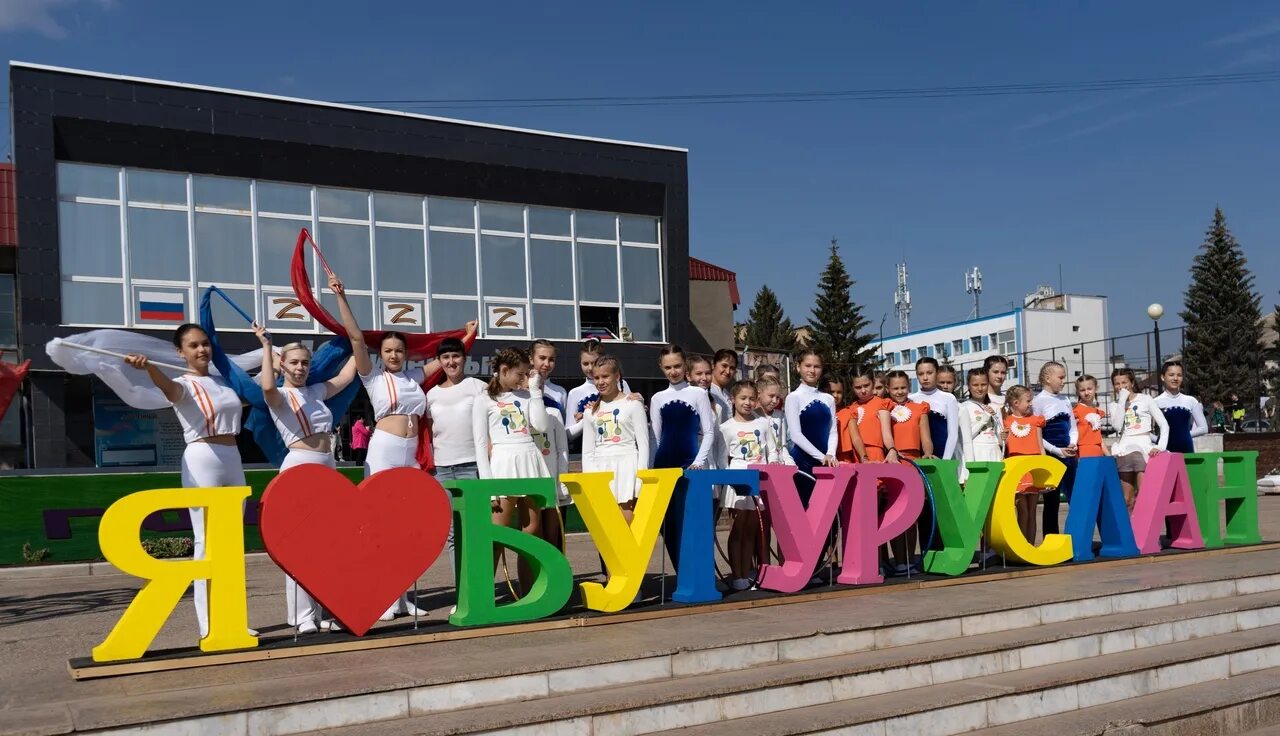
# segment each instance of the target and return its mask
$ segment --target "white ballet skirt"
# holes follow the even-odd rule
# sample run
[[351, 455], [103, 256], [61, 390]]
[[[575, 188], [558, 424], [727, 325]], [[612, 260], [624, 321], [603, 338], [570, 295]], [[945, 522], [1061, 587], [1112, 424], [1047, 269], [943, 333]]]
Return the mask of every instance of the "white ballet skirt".
[[[726, 485], [722, 487], [721, 499], [723, 508], [741, 510], [756, 510], [764, 508], [763, 498], [738, 494], [733, 486]], [[735, 458], [729, 462], [729, 469], [747, 469], [749, 465]]]
[[614, 448], [597, 446], [590, 456], [583, 458], [583, 472], [613, 472], [613, 477], [610, 486], [616, 500], [620, 504], [625, 504], [638, 498], [640, 482], [637, 476], [639, 468], [639, 455], [635, 447], [618, 447]]
[[489, 460], [490, 478], [545, 478], [550, 476], [539, 448], [532, 441], [527, 443], [493, 444]]

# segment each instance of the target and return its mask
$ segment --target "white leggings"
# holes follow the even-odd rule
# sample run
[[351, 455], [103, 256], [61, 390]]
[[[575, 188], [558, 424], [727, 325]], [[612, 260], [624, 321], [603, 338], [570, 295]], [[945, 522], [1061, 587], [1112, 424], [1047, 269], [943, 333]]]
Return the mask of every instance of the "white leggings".
[[[181, 462], [181, 475], [183, 488], [203, 488], [247, 485], [238, 448], [233, 445], [223, 445], [204, 442], [193, 442], [186, 445]], [[208, 615], [207, 581], [202, 579], [194, 582], [194, 601], [201, 638], [207, 637], [209, 628]], [[205, 534], [205, 508], [189, 508], [194, 538], [193, 557], [198, 560], [204, 558]]]
[[[316, 602], [305, 590], [297, 585], [296, 581], [286, 574], [285, 583], [287, 614], [287, 621], [290, 626], [297, 626], [309, 621], [318, 624], [322, 617], [320, 606]], [[281, 472], [296, 466], [314, 464], [336, 469], [336, 463], [332, 453], [322, 452], [306, 449], [290, 448], [280, 468]]]
[[[364, 474], [367, 478], [375, 473], [390, 469], [404, 467], [419, 468], [416, 458], [417, 437], [402, 437], [375, 428], [370, 440], [364, 465]], [[408, 591], [389, 606], [388, 613], [395, 614], [407, 614], [411, 612], [413, 603], [410, 599], [412, 591]]]

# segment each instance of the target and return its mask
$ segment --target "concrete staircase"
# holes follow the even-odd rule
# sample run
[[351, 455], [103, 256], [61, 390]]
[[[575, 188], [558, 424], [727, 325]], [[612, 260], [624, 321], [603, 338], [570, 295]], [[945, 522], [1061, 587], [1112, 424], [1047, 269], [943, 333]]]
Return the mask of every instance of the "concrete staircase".
[[[135, 733], [144, 722], [151, 733], [295, 734], [581, 734], [591, 736], [677, 732], [684, 734], [955, 734], [1230, 734], [1280, 725], [1280, 549], [1205, 555], [1175, 555], [1120, 564], [1084, 565], [1010, 578], [997, 575], [952, 585], [907, 584], [825, 600], [576, 629], [438, 643], [350, 655], [328, 655], [290, 660], [288, 668], [209, 668], [166, 677], [211, 679], [195, 693], [185, 681], [185, 697], [203, 701], [174, 719], [178, 687], [136, 696], [120, 716], [75, 724], [78, 731]], [[144, 719], [150, 698], [169, 707], [168, 720]]]

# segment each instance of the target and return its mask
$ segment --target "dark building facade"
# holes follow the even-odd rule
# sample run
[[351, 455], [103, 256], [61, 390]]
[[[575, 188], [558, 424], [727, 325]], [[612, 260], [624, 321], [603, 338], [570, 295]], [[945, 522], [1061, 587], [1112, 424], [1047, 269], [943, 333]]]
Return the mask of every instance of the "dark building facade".
[[[277, 340], [324, 340], [328, 334], [292, 303], [288, 264], [300, 228], [311, 230], [347, 288], [362, 325], [408, 331], [451, 330], [474, 318], [482, 325], [471, 370], [486, 375], [488, 356], [499, 347], [547, 337], [562, 345], [557, 377], [567, 386], [581, 381], [575, 345], [585, 334], [627, 338], [610, 342], [633, 385], [662, 379], [655, 363], [658, 344], [695, 339], [689, 312], [687, 152], [683, 149], [589, 138], [13, 62], [9, 70], [18, 218], [16, 280], [21, 355], [34, 361], [24, 394], [26, 464], [37, 468], [94, 465], [94, 409], [101, 384], [60, 372], [43, 352], [47, 340], [95, 328], [122, 328], [166, 337], [177, 322], [194, 320], [199, 295], [214, 284], [275, 333]], [[257, 346], [243, 319], [221, 304], [214, 313], [228, 351], [240, 352]], [[328, 307], [334, 304], [312, 255], [313, 288]]]

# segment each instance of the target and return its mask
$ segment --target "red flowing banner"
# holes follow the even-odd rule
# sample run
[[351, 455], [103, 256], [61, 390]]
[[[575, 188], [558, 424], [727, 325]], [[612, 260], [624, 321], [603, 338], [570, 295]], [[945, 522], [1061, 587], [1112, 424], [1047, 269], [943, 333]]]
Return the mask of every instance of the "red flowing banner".
[[[333, 274], [320, 248], [306, 228], [302, 228], [299, 233], [291, 263], [291, 284], [300, 303], [312, 317], [324, 327], [337, 335], [346, 335], [346, 331], [341, 322], [331, 315], [315, 298], [306, 264], [305, 250], [308, 243], [313, 247], [326, 274]], [[447, 338], [461, 339], [468, 350], [473, 346], [475, 334], [468, 336], [464, 329], [432, 333], [405, 333], [408, 360], [433, 360], [438, 343]], [[422, 469], [432, 469], [431, 444], [427, 435], [430, 431], [429, 423], [424, 421], [419, 424], [419, 436], [416, 457]], [[387, 331], [383, 330], [361, 330], [366, 344], [378, 347]], [[443, 377], [443, 371], [437, 371], [426, 378], [423, 387], [424, 392], [439, 382]]]
[[[0, 419], [2, 419], [7, 411], [21, 384], [28, 372], [30, 363], [30, 358], [19, 365], [6, 362], [0, 359]], [[0, 349], [0, 358], [4, 351]]]

